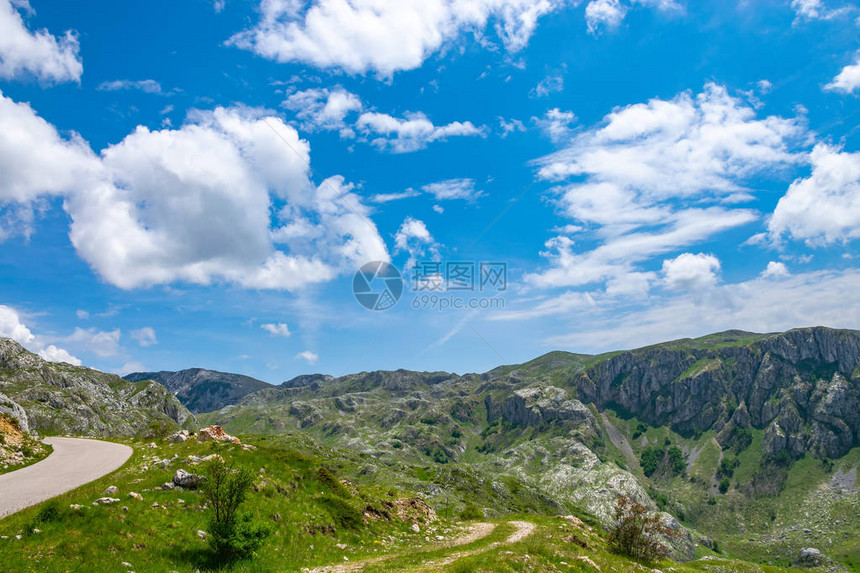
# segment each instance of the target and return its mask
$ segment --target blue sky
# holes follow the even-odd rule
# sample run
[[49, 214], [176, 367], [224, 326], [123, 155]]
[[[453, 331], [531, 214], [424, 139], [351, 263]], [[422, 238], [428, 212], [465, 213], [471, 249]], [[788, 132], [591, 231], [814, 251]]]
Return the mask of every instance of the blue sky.
[[[42, 356], [119, 372], [199, 366], [248, 374], [276, 383], [301, 373], [403, 368], [468, 372], [524, 361], [553, 349], [595, 353], [728, 329], [771, 331], [816, 324], [849, 328], [860, 327], [860, 272], [856, 263], [860, 218], [860, 7], [841, 0], [688, 1], [682, 0], [310, 0], [239, 0], [127, 3], [0, 0], [0, 336], [11, 336]], [[432, 292], [414, 274], [425, 263], [502, 262], [507, 268], [506, 290]], [[387, 311], [366, 310], [352, 297], [353, 274], [368, 261], [389, 261], [407, 277], [402, 299]], [[431, 295], [476, 308], [432, 309]]]

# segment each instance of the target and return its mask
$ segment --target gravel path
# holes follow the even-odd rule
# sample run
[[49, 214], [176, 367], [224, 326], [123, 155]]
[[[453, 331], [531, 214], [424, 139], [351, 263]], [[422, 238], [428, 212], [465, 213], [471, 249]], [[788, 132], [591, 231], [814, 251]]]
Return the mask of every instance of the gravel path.
[[0, 476], [0, 518], [4, 517], [25, 508], [64, 493], [101, 477], [117, 469], [125, 463], [134, 451], [128, 446], [104, 441], [73, 438], [50, 437], [43, 440], [53, 447], [53, 452], [45, 459], [35, 464]]

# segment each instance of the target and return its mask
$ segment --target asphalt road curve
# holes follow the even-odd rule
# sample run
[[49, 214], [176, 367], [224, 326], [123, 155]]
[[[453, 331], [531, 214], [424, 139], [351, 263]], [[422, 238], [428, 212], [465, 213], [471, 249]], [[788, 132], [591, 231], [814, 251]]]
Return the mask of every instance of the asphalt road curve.
[[4, 517], [25, 508], [64, 493], [101, 477], [117, 469], [125, 463], [134, 451], [129, 446], [97, 440], [71, 438], [49, 437], [43, 441], [53, 446], [53, 452], [45, 459], [33, 465], [0, 476], [0, 518]]

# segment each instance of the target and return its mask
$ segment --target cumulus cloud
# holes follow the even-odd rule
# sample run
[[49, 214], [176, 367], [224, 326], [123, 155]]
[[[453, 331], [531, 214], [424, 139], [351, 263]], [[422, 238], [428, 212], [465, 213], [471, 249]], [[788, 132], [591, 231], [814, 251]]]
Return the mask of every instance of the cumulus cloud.
[[287, 323], [266, 323], [260, 325], [262, 329], [269, 333], [270, 336], [285, 337], [290, 337], [292, 333], [289, 329]]
[[299, 62], [323, 68], [339, 68], [358, 75], [372, 70], [382, 76], [391, 76], [394, 72], [418, 68], [428, 58], [459, 38], [466, 32], [472, 32], [484, 42], [489, 38], [484, 31], [492, 21], [494, 31], [508, 50], [513, 52], [524, 48], [542, 16], [560, 9], [567, 4], [566, 0], [481, 0], [477, 2], [457, 2], [449, 0], [315, 0], [307, 7], [293, 0], [262, 0], [259, 7], [260, 19], [253, 27], [234, 36], [230, 43], [266, 58], [282, 62]]
[[371, 143], [380, 149], [398, 153], [417, 151], [436, 141], [445, 140], [450, 137], [465, 136], [484, 136], [486, 130], [475, 126], [469, 121], [462, 122], [457, 121], [437, 126], [424, 114], [419, 112], [406, 113], [404, 118], [398, 118], [387, 114], [375, 112], [365, 112], [357, 119], [356, 128], [370, 139]]
[[811, 153], [812, 174], [808, 177], [796, 180], [789, 187], [786, 193], [779, 201], [769, 221], [768, 228], [772, 238], [778, 242], [786, 236], [806, 241], [810, 245], [830, 244], [860, 237], [860, 153], [848, 153], [830, 145], [818, 144]]
[[424, 185], [421, 189], [425, 192], [431, 194], [437, 201], [454, 200], [464, 200], [470, 203], [474, 202], [485, 195], [483, 191], [476, 189], [474, 180], [470, 178], [455, 178]]
[[601, 28], [612, 29], [617, 27], [623, 20], [626, 14], [626, 7], [621, 4], [619, 0], [593, 0], [587, 4], [585, 11], [585, 15], [588, 31], [592, 34], [598, 34]]
[[64, 362], [75, 365], [81, 365], [81, 361], [65, 350], [52, 344], [47, 344], [42, 337], [37, 337], [22, 321], [18, 312], [10, 306], [0, 305], [0, 337], [12, 339], [40, 356], [46, 360], [54, 362]]
[[121, 335], [121, 329], [116, 329], [109, 331], [100, 331], [94, 328], [83, 329], [77, 326], [71, 335], [63, 338], [63, 342], [85, 349], [102, 357], [117, 356], [121, 350], [119, 342]]
[[765, 269], [760, 276], [767, 279], [775, 279], [788, 277], [790, 274], [785, 264], [781, 262], [770, 261]]
[[312, 365], [317, 363], [319, 358], [318, 354], [308, 350], [306, 350], [297, 354], [295, 358], [303, 360]]
[[539, 177], [559, 183], [557, 204], [561, 212], [587, 231], [582, 240], [591, 246], [583, 250], [569, 236], [559, 235], [548, 240], [543, 254], [550, 262], [550, 269], [525, 276], [528, 283], [542, 287], [567, 287], [605, 281], [619, 281], [631, 273], [641, 272], [636, 266], [657, 256], [685, 249], [717, 234], [757, 219], [754, 211], [733, 207], [739, 194], [753, 193], [744, 183], [762, 172], [772, 173], [802, 160], [792, 149], [808, 136], [802, 120], [774, 117], [756, 118], [756, 110], [739, 98], [731, 96], [724, 87], [708, 83], [702, 93], [695, 95], [685, 92], [668, 101], [659, 99], [619, 108], [608, 114], [600, 125], [581, 131], [560, 151], [539, 160]]
[[833, 81], [825, 86], [825, 90], [836, 91], [847, 94], [851, 94], [860, 88], [860, 53], [855, 58], [854, 64], [847, 65], [842, 70], [834, 79]]
[[71, 220], [70, 239], [78, 254], [109, 283], [127, 289], [181, 281], [198, 284], [228, 282], [248, 288], [296, 290], [311, 284], [329, 280], [367, 260], [388, 260], [388, 251], [362, 198], [338, 175], [314, 185], [310, 178], [310, 145], [294, 129], [268, 111], [240, 106], [192, 112], [181, 128], [154, 131], [142, 126], [97, 156], [79, 136], [61, 137], [54, 126], [40, 118], [29, 106], [0, 96], [0, 204], [0, 239], [13, 233], [29, 233], [29, 228], [4, 226], [15, 209], [30, 209], [42, 196], [61, 195]]
[[79, 82], [83, 69], [79, 54], [79, 44], [76, 34], [70, 30], [58, 38], [45, 29], [33, 31], [29, 30], [20, 12], [34, 13], [27, 0], [0, 0], [0, 78], [15, 79], [27, 76], [32, 76], [45, 83], [58, 83], [70, 81]]
[[0, 243], [5, 238], [16, 235], [28, 236], [32, 231], [35, 203], [41, 198], [60, 194], [79, 187], [84, 182], [92, 179], [99, 170], [99, 160], [80, 137], [73, 133], [67, 138], [61, 137], [53, 126], [37, 115], [28, 104], [15, 102], [0, 92], [0, 172], [3, 176], [0, 180]]
[[139, 345], [145, 347], [157, 344], [157, 339], [155, 331], [152, 327], [144, 327], [139, 329], [133, 330], [130, 332], [130, 336], [137, 341]]
[[151, 94], [162, 94], [162, 88], [159, 82], [151, 79], [143, 80], [116, 80], [104, 82], [98, 85], [96, 89], [100, 91], [113, 91], [136, 90]]
[[297, 117], [302, 121], [302, 125], [308, 130], [343, 130], [346, 126], [344, 120], [350, 113], [360, 111], [363, 106], [358, 96], [338, 86], [332, 89], [322, 88], [314, 88], [295, 92], [289, 95], [283, 103], [284, 107], [295, 112]]
[[701, 253], [697, 254], [684, 253], [675, 258], [664, 260], [662, 268], [665, 284], [671, 289], [693, 291], [710, 287], [716, 284], [721, 265], [719, 259], [713, 255]]

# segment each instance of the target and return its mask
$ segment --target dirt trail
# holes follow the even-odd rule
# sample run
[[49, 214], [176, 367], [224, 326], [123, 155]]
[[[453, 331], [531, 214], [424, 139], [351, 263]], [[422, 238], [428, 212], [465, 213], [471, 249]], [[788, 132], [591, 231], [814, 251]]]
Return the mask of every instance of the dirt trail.
[[[452, 563], [460, 558], [484, 552], [502, 545], [512, 544], [521, 541], [531, 535], [536, 526], [532, 523], [521, 521], [510, 521], [509, 523], [516, 527], [516, 531], [502, 541], [495, 542], [477, 549], [452, 553], [438, 560], [423, 562], [420, 567], [421, 572], [440, 568]], [[399, 557], [404, 554], [396, 553], [355, 562], [321, 567], [313, 569], [310, 573], [348, 573], [361, 571], [366, 567]], [[497, 525], [489, 523], [475, 523], [467, 533], [438, 548], [430, 549], [430, 551], [461, 546], [475, 542], [491, 534]]]

